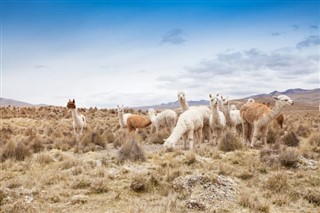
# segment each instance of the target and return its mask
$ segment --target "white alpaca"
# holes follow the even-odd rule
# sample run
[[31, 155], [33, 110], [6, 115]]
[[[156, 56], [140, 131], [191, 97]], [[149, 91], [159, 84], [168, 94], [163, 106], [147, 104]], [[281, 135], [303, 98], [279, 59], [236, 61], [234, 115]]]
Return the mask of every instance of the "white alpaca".
[[78, 112], [75, 104], [75, 100], [73, 99], [71, 102], [70, 98], [67, 104], [67, 108], [71, 110], [73, 121], [73, 131], [74, 135], [77, 135], [80, 128], [80, 134], [78, 135], [82, 135], [83, 131], [83, 129], [87, 127], [85, 116], [79, 113]]
[[126, 128], [127, 126], [127, 120], [130, 115], [133, 115], [130, 113], [125, 113], [124, 115], [124, 108], [123, 104], [122, 107], [119, 107], [119, 105], [117, 105], [117, 109], [118, 113], [119, 123], [121, 127], [122, 128]]
[[231, 112], [232, 111], [237, 110], [237, 109], [236, 105], [232, 104], [230, 107]]
[[156, 115], [155, 116], [155, 111], [152, 107], [148, 110], [148, 114], [151, 121], [154, 125], [156, 129], [156, 131], [157, 133], [160, 129], [162, 127], [166, 128], [171, 133], [173, 129], [176, 124], [177, 120], [177, 115], [175, 111], [171, 110], [165, 110], [160, 113]]
[[226, 127], [226, 120], [224, 115], [219, 109], [219, 99], [218, 101], [217, 97], [213, 97], [211, 94], [209, 95], [210, 99], [211, 114], [209, 122], [211, 128], [215, 133], [216, 131], [217, 136], [215, 138], [215, 144], [218, 144]]
[[199, 113], [199, 111], [195, 109], [191, 109], [182, 113], [179, 117], [177, 123], [170, 136], [165, 140], [164, 147], [168, 149], [170, 149], [174, 148], [181, 137], [183, 137], [184, 143], [184, 148], [186, 148], [186, 143], [188, 138], [190, 149], [190, 150], [194, 150], [194, 133], [196, 136], [196, 143], [201, 141], [202, 135], [203, 121], [203, 117], [201, 113]]
[[194, 109], [199, 111], [199, 112], [203, 117], [203, 133], [204, 137], [202, 137], [202, 142], [204, 142], [206, 137], [209, 141], [211, 138], [211, 130], [209, 122], [211, 112], [209, 108], [205, 106], [195, 106], [189, 107], [189, 105], [186, 99], [185, 94], [185, 93], [181, 91], [179, 92], [178, 93], [178, 100], [183, 112], [187, 111], [189, 109]]
[[250, 98], [246, 101], [249, 103], [252, 103], [256, 101], [252, 98]]
[[[240, 114], [242, 119], [243, 131], [243, 135], [245, 142], [249, 143], [252, 148], [255, 143], [259, 142], [259, 138], [265, 145], [267, 140], [267, 134], [268, 126], [274, 119], [278, 117], [281, 112], [286, 106], [295, 104], [289, 97], [285, 95], [280, 95], [278, 96], [273, 96], [276, 100], [275, 106], [272, 110], [267, 106], [265, 104], [252, 102], [248, 102], [243, 105], [240, 110]], [[250, 144], [251, 131], [253, 129], [253, 134], [251, 139], [251, 143]]]
[[[242, 124], [242, 122], [240, 114], [240, 110], [236, 110], [235, 104], [234, 106], [233, 104], [230, 108], [229, 104], [229, 100], [227, 96], [226, 98], [222, 98], [223, 112], [225, 116], [226, 120], [227, 126], [230, 127], [232, 133], [235, 134], [237, 133], [236, 126]], [[233, 106], [233, 110], [232, 111], [232, 106]]]

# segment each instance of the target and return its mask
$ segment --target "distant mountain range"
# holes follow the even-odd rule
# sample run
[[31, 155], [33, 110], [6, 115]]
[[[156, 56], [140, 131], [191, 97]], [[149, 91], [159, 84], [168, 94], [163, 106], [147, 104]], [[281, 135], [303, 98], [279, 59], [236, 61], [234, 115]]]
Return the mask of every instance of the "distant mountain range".
[[[272, 105], [274, 102], [273, 96], [284, 94], [290, 96], [295, 102], [295, 108], [312, 109], [318, 109], [320, 102], [320, 88], [308, 90], [297, 88], [298, 89], [289, 89], [284, 92], [274, 91], [268, 94], [260, 94], [247, 97], [241, 99], [231, 100], [231, 102], [239, 107], [249, 98], [254, 98], [258, 102], [266, 102], [264, 103], [270, 102]], [[44, 104], [36, 105], [24, 102], [11, 99], [0, 98], [1, 107], [11, 106], [22, 107], [43, 106], [47, 106]], [[159, 109], [174, 109], [180, 107], [178, 101], [173, 101], [175, 102], [164, 103], [156, 105], [146, 106], [134, 107], [134, 109], [139, 109], [146, 110], [150, 108]], [[209, 100], [202, 100], [196, 101], [190, 100], [188, 102], [190, 106], [205, 105], [209, 105]]]
[[[239, 107], [249, 98], [253, 98], [258, 102], [266, 102], [264, 103], [270, 102], [272, 105], [274, 101], [275, 101], [273, 97], [282, 94], [290, 96], [295, 102], [297, 107], [295, 108], [312, 109], [316, 109], [319, 107], [320, 99], [320, 88], [309, 90], [307, 90], [298, 88], [296, 89], [289, 89], [283, 92], [275, 91], [272, 92], [268, 94], [260, 94], [247, 97], [241, 99], [231, 100], [232, 103], [237, 105]], [[180, 107], [178, 101], [174, 101], [176, 102], [163, 103], [158, 105], [146, 106], [134, 107], [135, 109], [139, 109], [146, 110], [150, 108], [159, 109], [171, 109], [178, 108]], [[209, 101], [208, 100], [204, 100], [194, 101], [190, 100], [192, 101], [188, 101], [188, 102], [190, 106], [209, 105]]]
[[47, 106], [44, 104], [40, 104], [36, 105], [25, 102], [20, 101], [11, 99], [1, 98], [0, 96], [0, 106], [3, 107], [11, 106], [20, 107], [25, 107], [42, 106]]

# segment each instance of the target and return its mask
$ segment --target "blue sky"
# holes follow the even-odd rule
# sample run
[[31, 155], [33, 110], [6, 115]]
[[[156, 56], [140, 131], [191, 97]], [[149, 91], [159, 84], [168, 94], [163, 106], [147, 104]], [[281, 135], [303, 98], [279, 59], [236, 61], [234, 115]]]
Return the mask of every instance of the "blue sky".
[[189, 100], [207, 99], [209, 93], [221, 93], [232, 98], [238, 98], [260, 93], [268, 93], [274, 90], [285, 90], [291, 88], [301, 88], [310, 89], [319, 87], [319, 57], [320, 39], [319, 35], [320, 1], [181, 1], [50, 1], [4, 0], [1, 2], [2, 74], [1, 97], [16, 99], [36, 104], [41, 103], [64, 106], [69, 98], [76, 98], [79, 107], [114, 107], [118, 104], [130, 106], [152, 105], [176, 100], [176, 93], [181, 90], [185, 91]]

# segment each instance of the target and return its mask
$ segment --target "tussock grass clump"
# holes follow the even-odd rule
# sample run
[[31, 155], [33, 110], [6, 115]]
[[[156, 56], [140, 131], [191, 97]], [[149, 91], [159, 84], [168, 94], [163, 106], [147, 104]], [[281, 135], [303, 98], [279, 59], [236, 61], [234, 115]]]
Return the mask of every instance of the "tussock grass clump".
[[320, 190], [316, 189], [312, 189], [314, 190], [308, 190], [303, 197], [309, 202], [314, 204], [318, 206], [320, 206]]
[[132, 190], [136, 192], [146, 192], [148, 188], [148, 183], [146, 179], [141, 175], [136, 175], [138, 176], [134, 176], [131, 181], [130, 188]]
[[8, 140], [14, 133], [14, 132], [10, 126], [8, 127], [2, 127], [0, 130], [0, 140]]
[[105, 179], [100, 179], [92, 181], [91, 186], [90, 184], [90, 189], [92, 193], [99, 194], [108, 192], [110, 190], [107, 184]]
[[2, 150], [1, 155], [1, 161], [5, 161], [7, 159], [14, 159], [20, 161], [22, 161], [27, 157], [31, 156], [32, 153], [29, 147], [28, 147], [21, 141], [15, 142], [13, 139], [9, 140]]
[[101, 135], [98, 131], [89, 131], [91, 132], [86, 133], [84, 137], [81, 140], [81, 144], [84, 146], [89, 146], [87, 145], [92, 144], [100, 146], [104, 148], [106, 147], [106, 144]]
[[279, 128], [276, 128], [272, 126], [268, 129], [267, 138], [267, 143], [269, 144], [273, 144], [277, 142], [284, 133], [284, 131]]
[[253, 198], [248, 194], [250, 193], [242, 193], [240, 196], [238, 203], [242, 206], [254, 210], [254, 212], [266, 212], [266, 213], [270, 212], [270, 204], [266, 201], [262, 202], [257, 199], [257, 197]]
[[298, 127], [296, 132], [298, 136], [300, 136], [306, 138], [311, 134], [311, 132], [310, 128], [309, 128], [306, 126], [302, 124], [301, 123]]
[[265, 188], [273, 192], [277, 193], [286, 192], [286, 189], [287, 191], [289, 187], [288, 178], [286, 174], [287, 173], [283, 173], [279, 172], [275, 174], [268, 178], [264, 185]]
[[148, 142], [148, 143], [155, 144], [163, 144], [165, 139], [169, 137], [170, 136], [169, 132], [164, 129], [163, 129], [159, 130], [160, 131], [154, 133], [149, 137]]
[[48, 154], [46, 153], [41, 153], [36, 157], [36, 161], [42, 165], [46, 165], [52, 162], [54, 162], [53, 158]]
[[296, 148], [291, 147], [287, 147], [281, 151], [279, 156], [279, 160], [282, 165], [286, 167], [295, 167], [299, 160], [299, 155], [300, 157], [299, 150]]
[[44, 146], [40, 138], [38, 136], [31, 141], [31, 145], [30, 145], [32, 150], [33, 150], [34, 153], [36, 153], [40, 152], [44, 150]]
[[319, 148], [320, 144], [320, 132], [313, 132], [310, 136], [307, 141], [308, 141], [308, 143], [312, 146], [318, 146]]
[[71, 188], [76, 189], [80, 189], [89, 188], [91, 186], [91, 182], [90, 179], [89, 179], [85, 177], [80, 177], [82, 178], [77, 178], [74, 180], [73, 181], [71, 185]]
[[266, 147], [268, 148], [263, 148], [260, 152], [260, 160], [265, 163], [269, 166], [271, 167], [275, 167], [279, 166], [279, 154], [280, 150], [278, 149], [274, 149], [270, 147]]
[[102, 139], [108, 143], [113, 143], [115, 139], [115, 136], [111, 130], [112, 129], [108, 129], [104, 131], [102, 135]]
[[197, 159], [196, 161], [196, 156], [194, 152], [188, 152], [186, 156], [186, 161], [184, 162], [188, 165], [190, 165], [196, 163]]
[[230, 132], [231, 131], [227, 131], [224, 135], [220, 143], [219, 144], [219, 149], [222, 151], [227, 152], [232, 151], [239, 150], [243, 148], [243, 145], [238, 137], [234, 136], [235, 135]]
[[145, 161], [146, 159], [144, 150], [141, 148], [135, 140], [127, 140], [122, 146], [118, 152], [117, 155], [118, 162], [122, 162], [126, 160], [137, 161]]
[[115, 148], [120, 147], [128, 140], [129, 136], [126, 130], [124, 129], [122, 129], [118, 131], [116, 135], [115, 133], [115, 138], [113, 142], [113, 147]]
[[298, 146], [300, 142], [299, 139], [295, 133], [296, 132], [291, 131], [289, 132], [285, 135], [282, 137], [281, 142], [285, 145], [293, 147], [297, 147]]

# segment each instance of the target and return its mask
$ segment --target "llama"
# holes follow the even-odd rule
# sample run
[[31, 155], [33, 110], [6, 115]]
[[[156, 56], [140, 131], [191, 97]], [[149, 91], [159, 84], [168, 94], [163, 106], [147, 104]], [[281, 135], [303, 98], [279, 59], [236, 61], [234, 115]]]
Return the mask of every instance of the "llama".
[[123, 104], [122, 107], [119, 107], [119, 105], [117, 105], [117, 109], [118, 113], [119, 123], [121, 127], [122, 128], [126, 128], [127, 126], [127, 121], [128, 117], [132, 114], [130, 113], [125, 113], [124, 115], [124, 108]]
[[79, 136], [80, 135], [82, 135], [83, 131], [83, 129], [87, 127], [86, 120], [83, 114], [78, 113], [75, 103], [75, 99], [74, 98], [71, 102], [70, 98], [67, 104], [67, 108], [71, 110], [73, 121], [73, 131], [74, 135], [77, 135], [78, 133], [79, 128], [80, 130]]
[[169, 138], [165, 139], [164, 147], [167, 149], [171, 149], [175, 147], [180, 138], [183, 137], [184, 145], [184, 149], [186, 149], [186, 145], [187, 139], [189, 142], [189, 146], [190, 150], [194, 150], [194, 135], [196, 135], [196, 142], [200, 143], [202, 136], [203, 121], [203, 117], [202, 115], [198, 110], [193, 108], [184, 112], [180, 115], [178, 119], [177, 124], [173, 130]]
[[144, 128], [148, 126], [152, 123], [149, 117], [146, 118], [146, 117], [140, 115], [134, 114], [132, 114], [128, 116], [127, 121], [127, 127], [129, 132], [136, 131], [137, 129]]
[[151, 121], [154, 125], [156, 129], [156, 131], [157, 133], [160, 129], [160, 127], [164, 127], [165, 128], [171, 133], [177, 121], [177, 115], [175, 111], [171, 110], [165, 110], [157, 115], [155, 115], [155, 111], [152, 107], [148, 110], [148, 114]]
[[224, 115], [219, 109], [219, 101], [216, 96], [215, 99], [210, 93], [209, 98], [210, 96], [210, 102], [211, 112], [210, 121], [209, 119], [210, 126], [213, 131], [217, 133], [217, 135], [215, 138], [215, 144], [218, 144], [222, 136], [224, 130], [226, 126], [226, 120]]
[[[229, 106], [229, 100], [227, 96], [226, 98], [222, 98], [221, 103], [222, 101], [223, 108], [222, 110], [225, 116], [227, 125], [231, 130], [233, 134], [236, 134], [237, 132], [236, 127], [242, 123], [241, 121], [240, 110], [235, 110], [237, 109], [231, 110], [232, 107]], [[233, 106], [235, 107], [234, 104]]]
[[204, 142], [206, 137], [207, 138], [209, 142], [211, 139], [211, 130], [209, 122], [211, 111], [208, 107], [204, 106], [195, 106], [189, 107], [188, 103], [186, 99], [185, 94], [183, 91], [179, 91], [181, 92], [178, 92], [178, 100], [183, 112], [187, 111], [189, 109], [195, 109], [199, 111], [203, 117], [203, 133], [204, 137], [202, 137], [202, 142]]
[[236, 105], [232, 104], [230, 107], [230, 110], [233, 111], [237, 110], [237, 109]]
[[[268, 126], [272, 120], [279, 116], [279, 115], [284, 108], [289, 105], [293, 105], [294, 101], [289, 98], [288, 96], [284, 95], [277, 96], [273, 96], [276, 100], [275, 106], [272, 110], [267, 106], [263, 104], [259, 103], [252, 102], [246, 103], [242, 106], [240, 110], [240, 114], [242, 119], [243, 129], [243, 137], [246, 143], [249, 143], [251, 148], [258, 142], [260, 138], [264, 144], [266, 144], [267, 136], [267, 132]], [[250, 137], [251, 132], [250, 128], [252, 128], [253, 132], [250, 144]]]

